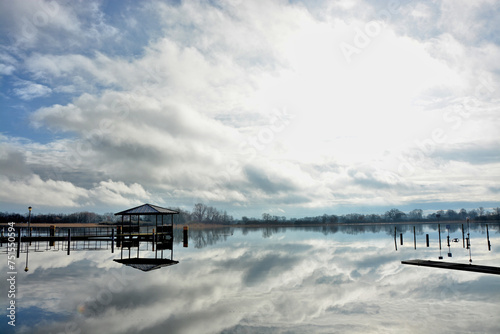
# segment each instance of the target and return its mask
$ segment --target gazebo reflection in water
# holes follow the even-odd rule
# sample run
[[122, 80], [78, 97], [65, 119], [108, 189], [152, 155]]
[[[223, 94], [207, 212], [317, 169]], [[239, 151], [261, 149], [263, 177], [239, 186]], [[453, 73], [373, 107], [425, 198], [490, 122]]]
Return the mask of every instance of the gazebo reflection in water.
[[[173, 216], [180, 212], [150, 204], [145, 204], [140, 206], [116, 213], [117, 216], [122, 216], [121, 225], [118, 229], [117, 241], [117, 245], [121, 250], [121, 255], [120, 259], [115, 259], [116, 262], [144, 271], [149, 271], [172, 265], [174, 265], [180, 262], [173, 260]], [[151, 222], [151, 216], [154, 216], [155, 224], [155, 228], [152, 233], [147, 233], [141, 232], [141, 216], [149, 216]], [[152, 243], [153, 247], [154, 257], [140, 257], [140, 245], [143, 241]], [[128, 253], [128, 257], [124, 258], [124, 250]], [[170, 256], [167, 255], [170, 249]], [[132, 219], [136, 217], [136, 222]]]

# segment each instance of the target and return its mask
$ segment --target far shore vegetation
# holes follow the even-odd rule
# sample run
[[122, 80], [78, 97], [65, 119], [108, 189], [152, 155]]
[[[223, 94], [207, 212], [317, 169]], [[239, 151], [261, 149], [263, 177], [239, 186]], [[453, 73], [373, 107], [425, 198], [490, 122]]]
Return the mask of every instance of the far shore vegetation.
[[[421, 209], [415, 209], [409, 212], [404, 212], [396, 208], [389, 210], [383, 214], [364, 214], [352, 213], [344, 215], [326, 214], [318, 216], [288, 219], [284, 216], [278, 216], [264, 213], [258, 218], [244, 216], [240, 219], [235, 219], [226, 212], [201, 203], [196, 203], [191, 212], [174, 208], [173, 209], [179, 211], [180, 215], [174, 215], [174, 225], [186, 225], [195, 228], [207, 226], [293, 226], [316, 225], [355, 224], [414, 223], [457, 222], [465, 222], [468, 217], [473, 222], [500, 221], [500, 207], [496, 207], [491, 211], [486, 210], [482, 207], [470, 210], [462, 209], [458, 211], [452, 210], [441, 210], [425, 215]], [[31, 224], [69, 225], [69, 224], [116, 225], [121, 224], [121, 217], [116, 216], [112, 213], [99, 214], [87, 211], [68, 214], [31, 214]], [[0, 212], [0, 224], [4, 225], [10, 222], [23, 223], [28, 222], [28, 214]], [[141, 216], [141, 225], [155, 225], [155, 216]], [[123, 223], [128, 224], [128, 219]]]

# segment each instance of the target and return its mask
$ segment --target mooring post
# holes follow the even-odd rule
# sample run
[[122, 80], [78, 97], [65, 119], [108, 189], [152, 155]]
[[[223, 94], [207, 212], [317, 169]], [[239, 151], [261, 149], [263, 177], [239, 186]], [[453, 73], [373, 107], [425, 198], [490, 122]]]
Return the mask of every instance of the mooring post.
[[71, 239], [71, 230], [72, 229], [68, 228], [68, 235], [67, 239], [68, 239], [67, 251], [67, 255], [70, 255]]
[[21, 228], [18, 228], [18, 232], [17, 247], [17, 258], [21, 257], [20, 256], [21, 239]]
[[403, 245], [403, 235], [404, 234], [400, 233], [400, 245]]
[[464, 228], [464, 224], [462, 224], [462, 236], [463, 244], [463, 248], [465, 248], [465, 241]]
[[114, 253], [114, 238], [115, 240], [114, 228], [112, 228], [111, 243], [111, 252]]
[[188, 228], [189, 230], [188, 226], [184, 226], [183, 229], [183, 247], [188, 247]]
[[52, 247], [54, 246], [55, 230], [55, 225], [50, 225], [49, 230], [49, 238], [50, 236], [49, 240], [50, 240], [49, 242], [49, 246]]
[[426, 247], [429, 247], [429, 234], [426, 234]]

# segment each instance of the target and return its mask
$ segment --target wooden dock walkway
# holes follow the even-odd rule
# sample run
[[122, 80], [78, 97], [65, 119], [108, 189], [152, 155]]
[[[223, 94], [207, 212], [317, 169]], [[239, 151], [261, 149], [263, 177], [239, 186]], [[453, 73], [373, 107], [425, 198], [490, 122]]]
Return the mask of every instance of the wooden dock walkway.
[[[156, 238], [158, 241], [170, 238], [171, 240], [172, 235], [168, 233], [137, 233], [117, 234], [113, 235], [111, 233], [107, 234], [87, 234], [71, 235], [71, 241], [112, 241], [113, 239], [116, 241], [124, 241], [132, 239], [136, 241], [149, 241], [153, 242]], [[21, 242], [46, 242], [67, 241], [69, 236], [60, 234], [56, 236], [42, 235], [44, 236], [21, 236]], [[6, 244], [9, 242], [8, 237], [5, 236], [0, 238], [0, 244]], [[17, 244], [18, 240], [18, 235], [12, 238], [13, 242]]]
[[417, 259], [415, 260], [411, 260], [401, 261], [402, 264], [439, 268], [464, 271], [484, 273], [491, 274], [500, 275], [500, 267], [477, 265], [458, 263], [444, 262], [440, 261], [422, 260]]

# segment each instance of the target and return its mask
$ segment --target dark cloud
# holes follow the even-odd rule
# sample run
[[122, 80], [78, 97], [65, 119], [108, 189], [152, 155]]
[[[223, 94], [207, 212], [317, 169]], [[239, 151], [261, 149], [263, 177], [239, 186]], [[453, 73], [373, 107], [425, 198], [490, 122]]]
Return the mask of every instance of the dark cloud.
[[0, 169], [2, 172], [2, 174], [14, 179], [21, 178], [25, 177], [32, 174], [31, 169], [27, 166], [25, 154], [15, 150], [6, 149], [8, 150], [0, 151]]
[[494, 164], [500, 162], [500, 142], [496, 141], [489, 141], [481, 143], [475, 142], [450, 145], [436, 149], [432, 154], [433, 157], [449, 161], [461, 161], [476, 165]]
[[283, 192], [292, 191], [297, 189], [293, 181], [285, 178], [274, 172], [272, 176], [266, 171], [255, 166], [246, 166], [244, 170], [245, 174], [246, 175], [251, 186], [262, 190], [266, 193], [271, 194], [275, 194]]

